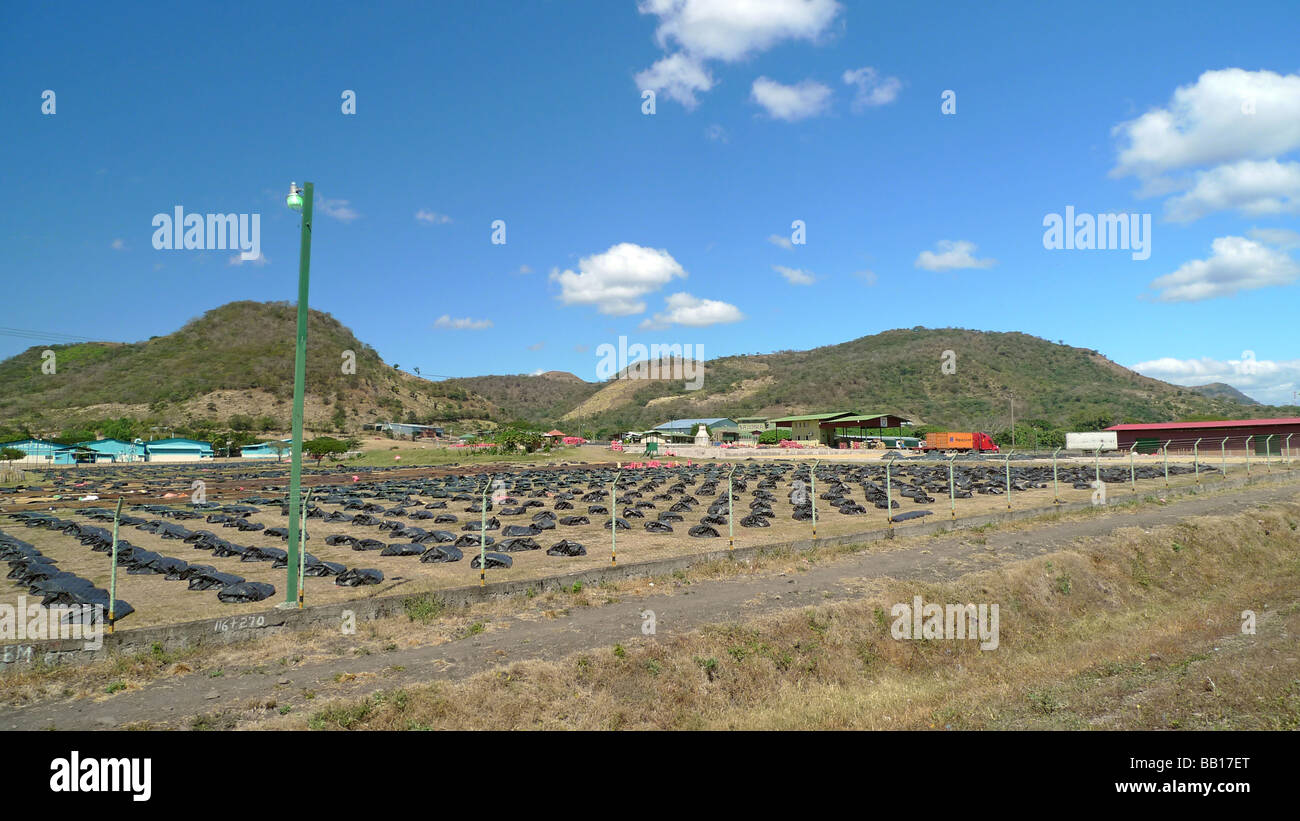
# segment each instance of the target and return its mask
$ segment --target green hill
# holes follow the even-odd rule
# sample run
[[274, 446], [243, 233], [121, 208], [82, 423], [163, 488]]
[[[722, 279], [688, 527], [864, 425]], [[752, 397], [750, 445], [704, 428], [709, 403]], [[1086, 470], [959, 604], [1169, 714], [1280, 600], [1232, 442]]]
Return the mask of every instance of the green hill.
[[[147, 419], [168, 426], [203, 420], [220, 426], [234, 416], [271, 419], [264, 429], [284, 430], [289, 423], [297, 310], [291, 303], [243, 301], [216, 307], [173, 333], [130, 344], [96, 342], [34, 347], [0, 363], [0, 422], [36, 431], [58, 431], [74, 424], [123, 416]], [[378, 354], [331, 315], [313, 310], [309, 312], [306, 382], [308, 426], [349, 429], [380, 419], [485, 418], [500, 412], [489, 401], [460, 389], [412, 376], [383, 363]], [[42, 372], [43, 350], [54, 350], [55, 373]], [[355, 355], [355, 372], [344, 372], [346, 351]], [[346, 424], [331, 424], [341, 408]]]
[[[354, 431], [367, 422], [395, 420], [434, 424], [463, 422], [467, 428], [513, 421], [592, 432], [643, 429], [676, 417], [755, 416], [846, 410], [898, 413], [924, 424], [957, 429], [1005, 430], [1014, 396], [1017, 420], [1054, 428], [1087, 429], [1113, 423], [1276, 415], [1300, 411], [1258, 404], [1226, 385], [1185, 388], [1141, 376], [1090, 350], [1055, 343], [1025, 334], [925, 328], [893, 330], [811, 350], [724, 357], [706, 362], [701, 389], [687, 391], [684, 379], [585, 381], [567, 372], [449, 379], [437, 383], [396, 370], [328, 313], [310, 311], [306, 423], [316, 430]], [[47, 346], [56, 353], [56, 373], [42, 373], [42, 345], [0, 363], [0, 436], [17, 431], [45, 433], [92, 428], [104, 432], [103, 420], [129, 418], [134, 424], [262, 431], [287, 429], [290, 408], [296, 311], [290, 303], [234, 302], [209, 311], [174, 333], [131, 344], [93, 343]], [[355, 353], [355, 373], [344, 373], [344, 351]], [[954, 372], [944, 373], [945, 351], [952, 351]]]
[[[1209, 395], [1139, 375], [1090, 350], [1058, 344], [1025, 334], [917, 327], [889, 331], [807, 351], [784, 351], [772, 354], [725, 357], [708, 361], [701, 390], [687, 391], [682, 380], [611, 382], [569, 416], [586, 426], [617, 430], [641, 429], [674, 417], [754, 416], [831, 411], [894, 412], [938, 427], [997, 430], [1008, 426], [1013, 396], [1018, 420], [1038, 420], [1056, 428], [1091, 429], [1100, 423], [1168, 421], [1176, 419], [1273, 415], [1278, 409], [1266, 406], [1244, 406], [1231, 398]], [[955, 372], [942, 372], [944, 351], [955, 353]]]

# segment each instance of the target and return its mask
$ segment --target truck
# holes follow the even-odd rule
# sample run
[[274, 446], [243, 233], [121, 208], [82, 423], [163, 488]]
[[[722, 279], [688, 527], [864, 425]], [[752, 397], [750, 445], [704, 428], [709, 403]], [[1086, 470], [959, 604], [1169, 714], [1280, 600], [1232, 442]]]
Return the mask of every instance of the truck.
[[922, 450], [990, 452], [997, 452], [999, 449], [988, 434], [981, 432], [939, 432], [927, 434]]
[[1116, 431], [1097, 431], [1095, 432], [1067, 432], [1065, 449], [1092, 452], [1100, 450], [1106, 451], [1118, 449]]

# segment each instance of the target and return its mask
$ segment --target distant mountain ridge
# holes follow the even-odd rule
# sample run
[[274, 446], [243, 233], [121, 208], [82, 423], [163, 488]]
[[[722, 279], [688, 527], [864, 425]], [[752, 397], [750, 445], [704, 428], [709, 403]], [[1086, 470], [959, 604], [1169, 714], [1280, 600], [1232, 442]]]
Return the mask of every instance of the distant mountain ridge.
[[[430, 381], [394, 368], [334, 317], [314, 310], [309, 313], [306, 416], [309, 428], [351, 430], [375, 421], [457, 422], [472, 426], [513, 421], [606, 432], [648, 428], [674, 417], [758, 416], [843, 410], [896, 413], [923, 423], [961, 429], [1005, 429], [1013, 400], [1017, 419], [1073, 429], [1093, 428], [1104, 422], [1246, 417], [1300, 412], [1262, 405], [1222, 382], [1189, 389], [1142, 376], [1090, 350], [1054, 343], [1027, 334], [924, 327], [891, 330], [809, 350], [720, 357], [706, 362], [699, 390], [689, 390], [685, 379], [586, 381], [564, 370], [531, 375], [491, 375]], [[288, 302], [244, 302], [216, 307], [171, 334], [131, 344], [96, 342], [34, 347], [0, 363], [0, 422], [36, 430], [60, 430], [75, 422], [127, 415], [172, 425], [203, 420], [219, 426], [236, 414], [271, 418], [281, 430], [287, 427], [292, 389], [296, 308]], [[56, 373], [42, 373], [43, 350], [55, 351]], [[355, 362], [354, 372], [347, 371], [348, 351]]]

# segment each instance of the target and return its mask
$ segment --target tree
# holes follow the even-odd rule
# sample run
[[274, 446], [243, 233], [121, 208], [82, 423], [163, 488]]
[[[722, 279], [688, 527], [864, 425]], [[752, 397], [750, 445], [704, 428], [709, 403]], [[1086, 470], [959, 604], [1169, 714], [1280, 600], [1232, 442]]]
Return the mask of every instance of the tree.
[[25, 457], [25, 452], [15, 448], [7, 447], [0, 451], [0, 459], [7, 461], [15, 461]]
[[322, 459], [333, 454], [341, 454], [347, 450], [345, 443], [332, 437], [318, 437], [304, 443], [303, 450], [316, 460], [318, 467]]
[[335, 410], [332, 416], [331, 423], [334, 429], [341, 432], [345, 431], [347, 422], [346, 411], [341, 405], [336, 405]]

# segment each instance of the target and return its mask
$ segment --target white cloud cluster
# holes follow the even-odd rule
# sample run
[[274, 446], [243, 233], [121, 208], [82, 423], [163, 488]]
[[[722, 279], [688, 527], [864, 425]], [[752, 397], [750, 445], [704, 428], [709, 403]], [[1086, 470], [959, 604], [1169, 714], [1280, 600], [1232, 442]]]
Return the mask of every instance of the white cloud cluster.
[[1168, 218], [1174, 221], [1193, 221], [1214, 212], [1235, 210], [1248, 216], [1300, 212], [1300, 163], [1280, 159], [1300, 148], [1300, 75], [1231, 68], [1204, 72], [1195, 83], [1177, 88], [1168, 104], [1113, 127], [1112, 133], [1120, 143], [1113, 177], [1134, 176], [1142, 182], [1141, 196], [1154, 196], [1183, 191], [1166, 202]]
[[1183, 386], [1196, 386], [1216, 382], [1229, 384], [1256, 400], [1268, 404], [1293, 404], [1292, 394], [1300, 383], [1300, 360], [1279, 361], [1253, 358], [1253, 352], [1244, 351], [1241, 359], [1218, 360], [1206, 357], [1196, 359], [1160, 358], [1131, 365], [1131, 369], [1147, 376]]
[[605, 252], [584, 257], [579, 260], [578, 270], [552, 271], [549, 279], [559, 283], [561, 290], [560, 299], [565, 305], [584, 304], [596, 306], [601, 314], [623, 316], [645, 312], [647, 304], [640, 298], [662, 287], [676, 277], [685, 278], [688, 273], [666, 250], [649, 248], [626, 242], [614, 245]]
[[1150, 283], [1149, 288], [1157, 292], [1155, 300], [1165, 302], [1187, 302], [1233, 295], [1239, 291], [1290, 284], [1300, 278], [1300, 263], [1281, 251], [1254, 240], [1236, 236], [1216, 238], [1212, 243], [1212, 254], [1208, 259], [1188, 261], [1172, 273], [1159, 277]]
[[459, 318], [453, 318], [445, 314], [434, 321], [434, 328], [457, 330], [483, 330], [493, 327], [493, 322], [487, 319]]
[[881, 76], [876, 69], [869, 67], [845, 71], [842, 76], [843, 82], [856, 88], [853, 109], [857, 110], [889, 104], [897, 98], [902, 86], [901, 81], [895, 77]]
[[937, 252], [925, 250], [920, 253], [914, 263], [915, 267], [936, 272], [977, 268], [988, 268], [996, 264], [996, 260], [991, 258], [978, 259], [974, 255], [977, 247], [975, 243], [962, 240], [939, 240], [936, 245]]
[[1300, 248], [1300, 233], [1292, 230], [1279, 228], [1252, 228], [1246, 233], [1253, 239], [1263, 244], [1285, 250]]
[[764, 76], [756, 79], [752, 85], [751, 96], [753, 100], [765, 109], [770, 117], [791, 122], [819, 115], [828, 110], [832, 90], [825, 85], [809, 80], [793, 85], [785, 85]]
[[451, 223], [452, 219], [446, 215], [433, 212], [427, 209], [421, 209], [416, 212], [415, 216], [415, 220], [429, 224], [444, 224]]
[[[577, 272], [552, 270], [549, 278], [561, 286], [560, 301], [568, 305], [594, 305], [600, 313], [613, 316], [626, 316], [646, 312], [644, 297], [678, 278], [687, 278], [687, 272], [666, 250], [649, 248], [626, 242], [614, 245], [604, 252], [580, 258]], [[672, 324], [700, 327], [743, 319], [743, 315], [734, 305], [716, 300], [700, 299], [686, 293], [675, 293], [666, 298], [667, 310], [642, 323], [642, 327], [665, 327]]]
[[318, 209], [327, 216], [348, 223], [360, 217], [360, 213], [350, 206], [350, 201], [341, 199], [330, 200], [324, 197], [317, 192], [314, 197], [313, 208]]
[[796, 285], [812, 285], [816, 280], [811, 272], [779, 265], [776, 265], [772, 268], [783, 277], [791, 284]]
[[672, 325], [679, 325], [691, 327], [699, 327], [736, 322], [745, 318], [736, 306], [719, 300], [702, 299], [685, 292], [670, 294], [666, 300], [666, 311], [657, 314], [641, 323], [641, 329], [663, 328]]
[[697, 104], [696, 94], [710, 90], [715, 85], [706, 65], [709, 60], [734, 63], [788, 40], [815, 40], [827, 30], [840, 11], [840, 4], [834, 0], [646, 0], [638, 2], [639, 13], [657, 16], [656, 40], [660, 46], [670, 53], [636, 76], [638, 87], [653, 89], [690, 108]]

